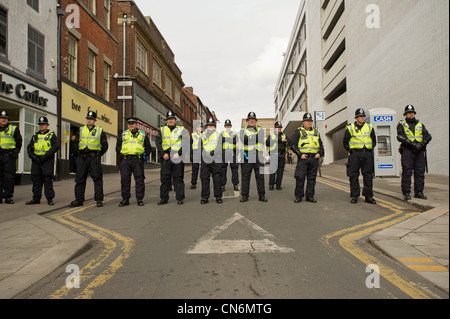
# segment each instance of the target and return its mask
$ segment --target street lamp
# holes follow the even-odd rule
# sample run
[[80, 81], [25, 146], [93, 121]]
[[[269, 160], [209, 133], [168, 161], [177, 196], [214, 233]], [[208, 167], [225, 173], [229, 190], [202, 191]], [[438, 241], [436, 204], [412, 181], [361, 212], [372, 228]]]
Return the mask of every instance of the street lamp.
[[305, 102], [305, 112], [308, 113], [308, 108], [307, 91], [307, 86], [306, 75], [302, 73], [292, 71], [288, 71], [287, 70], [286, 75], [298, 75], [303, 76], [304, 80]]

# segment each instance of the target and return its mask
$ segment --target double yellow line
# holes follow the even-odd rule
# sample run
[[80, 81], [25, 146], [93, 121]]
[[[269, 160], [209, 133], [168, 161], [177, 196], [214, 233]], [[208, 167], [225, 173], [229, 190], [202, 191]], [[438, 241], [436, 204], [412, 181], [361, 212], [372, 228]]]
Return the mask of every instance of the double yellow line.
[[[439, 299], [440, 297], [424, 287], [420, 287], [414, 283], [403, 278], [393, 269], [385, 264], [377, 258], [367, 253], [357, 245], [357, 241], [366, 236], [376, 231], [389, 227], [414, 216], [420, 213], [405, 213], [402, 207], [376, 197], [377, 204], [394, 212], [391, 215], [359, 225], [322, 236], [320, 240], [326, 251], [332, 256], [338, 253], [332, 246], [330, 242], [333, 238], [338, 238], [339, 245], [366, 265], [377, 265], [379, 268], [379, 275], [383, 277], [412, 298], [417, 299]], [[318, 182], [349, 193], [349, 188], [319, 177]]]
[[[91, 299], [95, 289], [103, 285], [114, 276], [118, 269], [122, 267], [124, 262], [130, 255], [134, 249], [135, 244], [133, 239], [121, 235], [111, 230], [103, 228], [75, 217], [73, 215], [84, 211], [95, 206], [95, 202], [94, 204], [77, 208], [70, 209], [49, 217], [61, 223], [69, 226], [81, 232], [98, 240], [103, 243], [103, 250], [83, 268], [80, 271], [79, 275], [80, 283], [93, 279], [78, 295], [75, 299]], [[97, 276], [94, 275], [94, 270], [105, 263], [108, 258], [115, 252], [118, 247], [121, 250], [118, 257], [109, 264], [106, 269]], [[68, 288], [66, 284], [50, 296], [51, 299], [60, 299], [67, 295], [72, 290], [77, 288]], [[113, 200], [109, 198], [107, 201]]]

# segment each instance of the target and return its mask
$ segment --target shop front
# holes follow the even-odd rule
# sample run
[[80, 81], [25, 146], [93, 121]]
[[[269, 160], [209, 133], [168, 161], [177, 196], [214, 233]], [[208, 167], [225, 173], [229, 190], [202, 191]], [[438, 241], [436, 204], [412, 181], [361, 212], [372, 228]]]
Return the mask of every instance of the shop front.
[[94, 97], [94, 95], [75, 84], [70, 84], [62, 81], [62, 125], [61, 170], [61, 177], [66, 178], [71, 174], [75, 174], [76, 172], [74, 153], [71, 141], [74, 139], [80, 128], [86, 125], [86, 116], [89, 111], [95, 111], [97, 114], [97, 120], [96, 125], [102, 127], [107, 137], [109, 146], [107, 153], [103, 154], [102, 161], [103, 173], [112, 173], [117, 172], [115, 146], [116, 148], [118, 129], [118, 112], [116, 107], [106, 101], [102, 101]]
[[31, 159], [27, 156], [26, 148], [32, 137], [39, 129], [38, 120], [41, 116], [47, 117], [50, 123], [49, 129], [57, 132], [57, 94], [44, 86], [33, 82], [28, 78], [16, 75], [12, 72], [0, 70], [0, 111], [5, 110], [9, 115], [9, 123], [16, 125], [20, 130], [23, 140], [23, 145], [16, 164], [16, 184], [31, 184]]

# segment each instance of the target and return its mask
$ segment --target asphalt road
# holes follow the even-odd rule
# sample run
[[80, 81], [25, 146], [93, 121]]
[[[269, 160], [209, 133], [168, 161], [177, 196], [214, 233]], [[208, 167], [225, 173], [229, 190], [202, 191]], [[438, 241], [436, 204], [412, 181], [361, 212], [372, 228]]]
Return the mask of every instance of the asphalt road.
[[[415, 215], [418, 209], [391, 198], [378, 196], [378, 205], [367, 204], [362, 201], [355, 205], [349, 204], [348, 181], [339, 183], [319, 178], [316, 188], [316, 204], [305, 202], [294, 204], [294, 186], [293, 167], [287, 166], [282, 191], [270, 191], [266, 188], [268, 204], [257, 201], [256, 184], [252, 176], [249, 203], [239, 203], [239, 196], [228, 183], [223, 204], [217, 204], [213, 197], [207, 205], [200, 205], [200, 187], [191, 191], [187, 183], [185, 205], [177, 205], [173, 192], [168, 205], [161, 206], [155, 205], [159, 198], [159, 182], [147, 183], [145, 207], [138, 207], [135, 200], [131, 200], [131, 206], [119, 208], [120, 195], [106, 198], [104, 208], [98, 208], [92, 203], [79, 209], [64, 209], [47, 216], [93, 239], [92, 249], [71, 262], [71, 269], [79, 270], [79, 277], [71, 270], [61, 269], [24, 292], [20, 297], [39, 299], [194, 299], [254, 299], [407, 299], [419, 297], [448, 298], [445, 294], [417, 275], [372, 247], [366, 239], [370, 234]], [[67, 281], [68, 277], [79, 279], [79, 287], [68, 288]], [[190, 181], [190, 175], [186, 174], [186, 181]]]

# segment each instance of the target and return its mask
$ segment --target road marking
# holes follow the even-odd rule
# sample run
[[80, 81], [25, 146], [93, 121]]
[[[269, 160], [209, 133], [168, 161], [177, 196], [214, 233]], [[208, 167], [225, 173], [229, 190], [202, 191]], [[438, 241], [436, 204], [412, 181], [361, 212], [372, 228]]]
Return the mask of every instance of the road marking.
[[[376, 264], [379, 268], [379, 274], [412, 298], [417, 299], [440, 299], [440, 297], [424, 287], [417, 286], [416, 284], [403, 278], [390, 267], [383, 264], [380, 260], [364, 251], [357, 246], [357, 241], [375, 231], [386, 228], [417, 215], [419, 213], [412, 213], [406, 214], [401, 206], [377, 198], [377, 203], [381, 206], [395, 212], [388, 216], [343, 230], [338, 231], [321, 237], [320, 241], [324, 246], [328, 253], [337, 251], [331, 247], [330, 240], [335, 237], [343, 236], [339, 238], [339, 244], [346, 250], [363, 263], [367, 265]], [[320, 179], [318, 181], [334, 188], [348, 192], [348, 189], [338, 184]]]
[[435, 263], [435, 261], [430, 258], [398, 258], [401, 262], [408, 263]]
[[[76, 229], [81, 232], [89, 235], [97, 239], [102, 242], [104, 246], [103, 250], [97, 257], [93, 259], [84, 267], [80, 271], [80, 283], [84, 282], [93, 277], [94, 270], [103, 264], [112, 254], [117, 248], [117, 241], [122, 242], [121, 248], [121, 252], [117, 258], [99, 275], [95, 277], [85, 289], [80, 292], [76, 299], [91, 299], [95, 289], [103, 285], [114, 276], [118, 269], [122, 267], [124, 262], [130, 255], [134, 248], [134, 241], [130, 238], [125, 237], [115, 232], [76, 218], [72, 214], [84, 211], [89, 208], [95, 207], [96, 203], [80, 208], [73, 208], [51, 216], [50, 217], [58, 221]], [[66, 295], [71, 290], [65, 285], [50, 296], [51, 299], [59, 299]], [[109, 198], [107, 201], [113, 200]]]
[[[265, 230], [244, 217], [238, 213], [235, 213], [232, 217], [227, 220], [221, 225], [216, 227], [198, 240], [199, 241], [186, 252], [189, 254], [216, 254], [239, 253], [292, 253], [296, 250], [278, 245], [273, 241], [277, 239]], [[235, 222], [241, 223], [265, 238], [260, 240], [220, 240], [215, 238]]]

